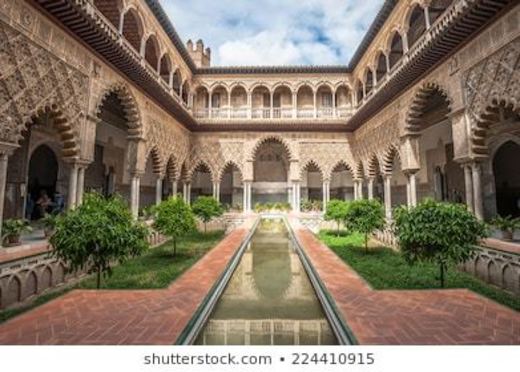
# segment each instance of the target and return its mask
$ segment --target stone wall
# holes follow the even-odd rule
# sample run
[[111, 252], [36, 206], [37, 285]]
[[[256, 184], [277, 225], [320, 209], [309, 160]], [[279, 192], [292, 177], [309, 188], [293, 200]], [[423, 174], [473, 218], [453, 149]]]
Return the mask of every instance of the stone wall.
[[[65, 287], [74, 283], [86, 275], [86, 270], [68, 273], [66, 266], [63, 262], [52, 257], [47, 253], [23, 258], [9, 262], [0, 263], [0, 309], [13, 308], [33, 301], [38, 297], [42, 295]], [[152, 232], [148, 239], [151, 246], [155, 247], [164, 243], [168, 239], [156, 232]]]

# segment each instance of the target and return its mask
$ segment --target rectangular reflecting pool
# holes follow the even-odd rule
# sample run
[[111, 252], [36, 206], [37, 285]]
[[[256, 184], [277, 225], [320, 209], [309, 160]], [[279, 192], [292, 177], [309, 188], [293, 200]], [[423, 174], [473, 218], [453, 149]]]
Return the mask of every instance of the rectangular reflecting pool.
[[280, 219], [265, 219], [261, 221], [228, 284], [195, 342], [199, 345], [334, 345], [338, 343], [300, 259], [284, 222]]

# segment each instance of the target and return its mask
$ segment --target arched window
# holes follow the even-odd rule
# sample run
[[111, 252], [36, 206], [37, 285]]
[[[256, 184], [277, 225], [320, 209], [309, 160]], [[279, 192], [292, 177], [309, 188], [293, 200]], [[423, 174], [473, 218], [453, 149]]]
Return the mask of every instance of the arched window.
[[169, 85], [170, 85], [170, 80], [172, 67], [171, 60], [168, 54], [164, 54], [162, 58], [161, 59], [159, 72], [163, 80]]
[[124, 38], [130, 43], [137, 52], [140, 52], [142, 37], [143, 34], [142, 23], [138, 14], [134, 9], [130, 9], [124, 16], [124, 21], [122, 33]]
[[145, 47], [145, 53], [144, 55], [145, 59], [151, 67], [156, 71], [159, 66], [158, 67], [159, 57], [159, 45], [157, 39], [154, 35], [150, 35], [146, 42]]
[[377, 68], [376, 73], [377, 81], [379, 82], [387, 73], [388, 72], [387, 67], [387, 62], [386, 57], [384, 53], [380, 52], [380, 53], [377, 60]]
[[400, 61], [404, 54], [404, 50], [403, 41], [401, 35], [396, 31], [393, 36], [391, 40], [391, 46], [389, 58], [390, 69], [394, 68], [395, 65]]
[[113, 26], [119, 29], [120, 25], [121, 13], [121, 4], [120, 0], [94, 0], [94, 4], [98, 10], [102, 13]]
[[408, 41], [409, 47], [413, 46], [425, 32], [427, 27], [424, 9], [420, 5], [415, 5], [410, 15], [409, 22], [408, 27], [409, 25], [408, 34], [407, 32], [408, 37]]

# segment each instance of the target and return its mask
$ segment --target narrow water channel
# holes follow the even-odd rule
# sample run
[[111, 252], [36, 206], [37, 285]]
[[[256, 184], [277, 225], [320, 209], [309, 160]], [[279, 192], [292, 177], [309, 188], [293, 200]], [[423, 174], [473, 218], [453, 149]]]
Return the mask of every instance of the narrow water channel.
[[283, 220], [264, 219], [262, 220], [229, 283], [215, 307], [207, 323], [194, 343], [200, 345], [333, 345], [338, 343], [293, 244]]

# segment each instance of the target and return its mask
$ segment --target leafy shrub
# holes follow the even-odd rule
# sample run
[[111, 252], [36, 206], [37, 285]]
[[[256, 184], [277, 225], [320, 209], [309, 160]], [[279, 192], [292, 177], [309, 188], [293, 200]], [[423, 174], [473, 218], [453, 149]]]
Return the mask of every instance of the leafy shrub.
[[80, 206], [61, 215], [56, 218], [55, 231], [50, 240], [54, 248], [53, 255], [66, 262], [72, 271], [88, 267], [90, 271], [97, 273], [97, 288], [100, 288], [101, 274], [110, 276], [112, 272], [112, 266], [115, 261], [122, 263], [130, 257], [141, 255], [148, 247], [147, 237], [149, 233], [148, 227], [134, 220], [124, 201], [119, 197], [105, 198], [97, 193], [85, 194], [85, 200]]
[[475, 253], [475, 247], [486, 234], [486, 226], [467, 210], [464, 205], [439, 202], [427, 199], [414, 208], [400, 207], [395, 210], [395, 231], [402, 253], [407, 261], [412, 264], [418, 261], [434, 262], [439, 266], [441, 287], [445, 286], [444, 279], [445, 273], [450, 264], [460, 264], [473, 257]]
[[491, 221], [491, 225], [501, 230], [504, 234], [504, 238], [508, 240], [512, 240], [514, 235], [515, 231], [520, 228], [520, 218], [512, 218], [512, 216], [508, 216], [504, 217], [498, 216]]
[[350, 202], [345, 218], [345, 223], [350, 230], [356, 231], [364, 235], [364, 240], [365, 250], [368, 251], [368, 236], [377, 230], [382, 229], [385, 225], [385, 214], [383, 206], [378, 200], [371, 200], [363, 199]]
[[203, 221], [204, 227], [204, 232], [207, 233], [207, 223], [211, 221], [213, 218], [221, 216], [225, 212], [220, 204], [215, 198], [207, 196], [203, 196], [198, 198], [195, 202], [192, 207], [193, 213], [197, 216]]
[[30, 226], [28, 221], [23, 219], [8, 219], [3, 222], [2, 227], [2, 240], [4, 244], [11, 245], [15, 245], [20, 243], [20, 238], [22, 233], [26, 232], [30, 232], [32, 230]]
[[156, 218], [154, 224], [154, 228], [161, 233], [172, 238], [174, 249], [174, 256], [176, 255], [177, 249], [177, 240], [196, 230], [196, 224], [195, 217], [192, 210], [189, 205], [185, 203], [183, 199], [178, 197], [172, 197], [159, 204], [156, 208]]
[[336, 199], [330, 201], [327, 205], [326, 212], [324, 216], [326, 221], [335, 221], [337, 224], [337, 234], [339, 237], [340, 226], [341, 222], [345, 221], [349, 207], [350, 202], [346, 201], [336, 200]]

